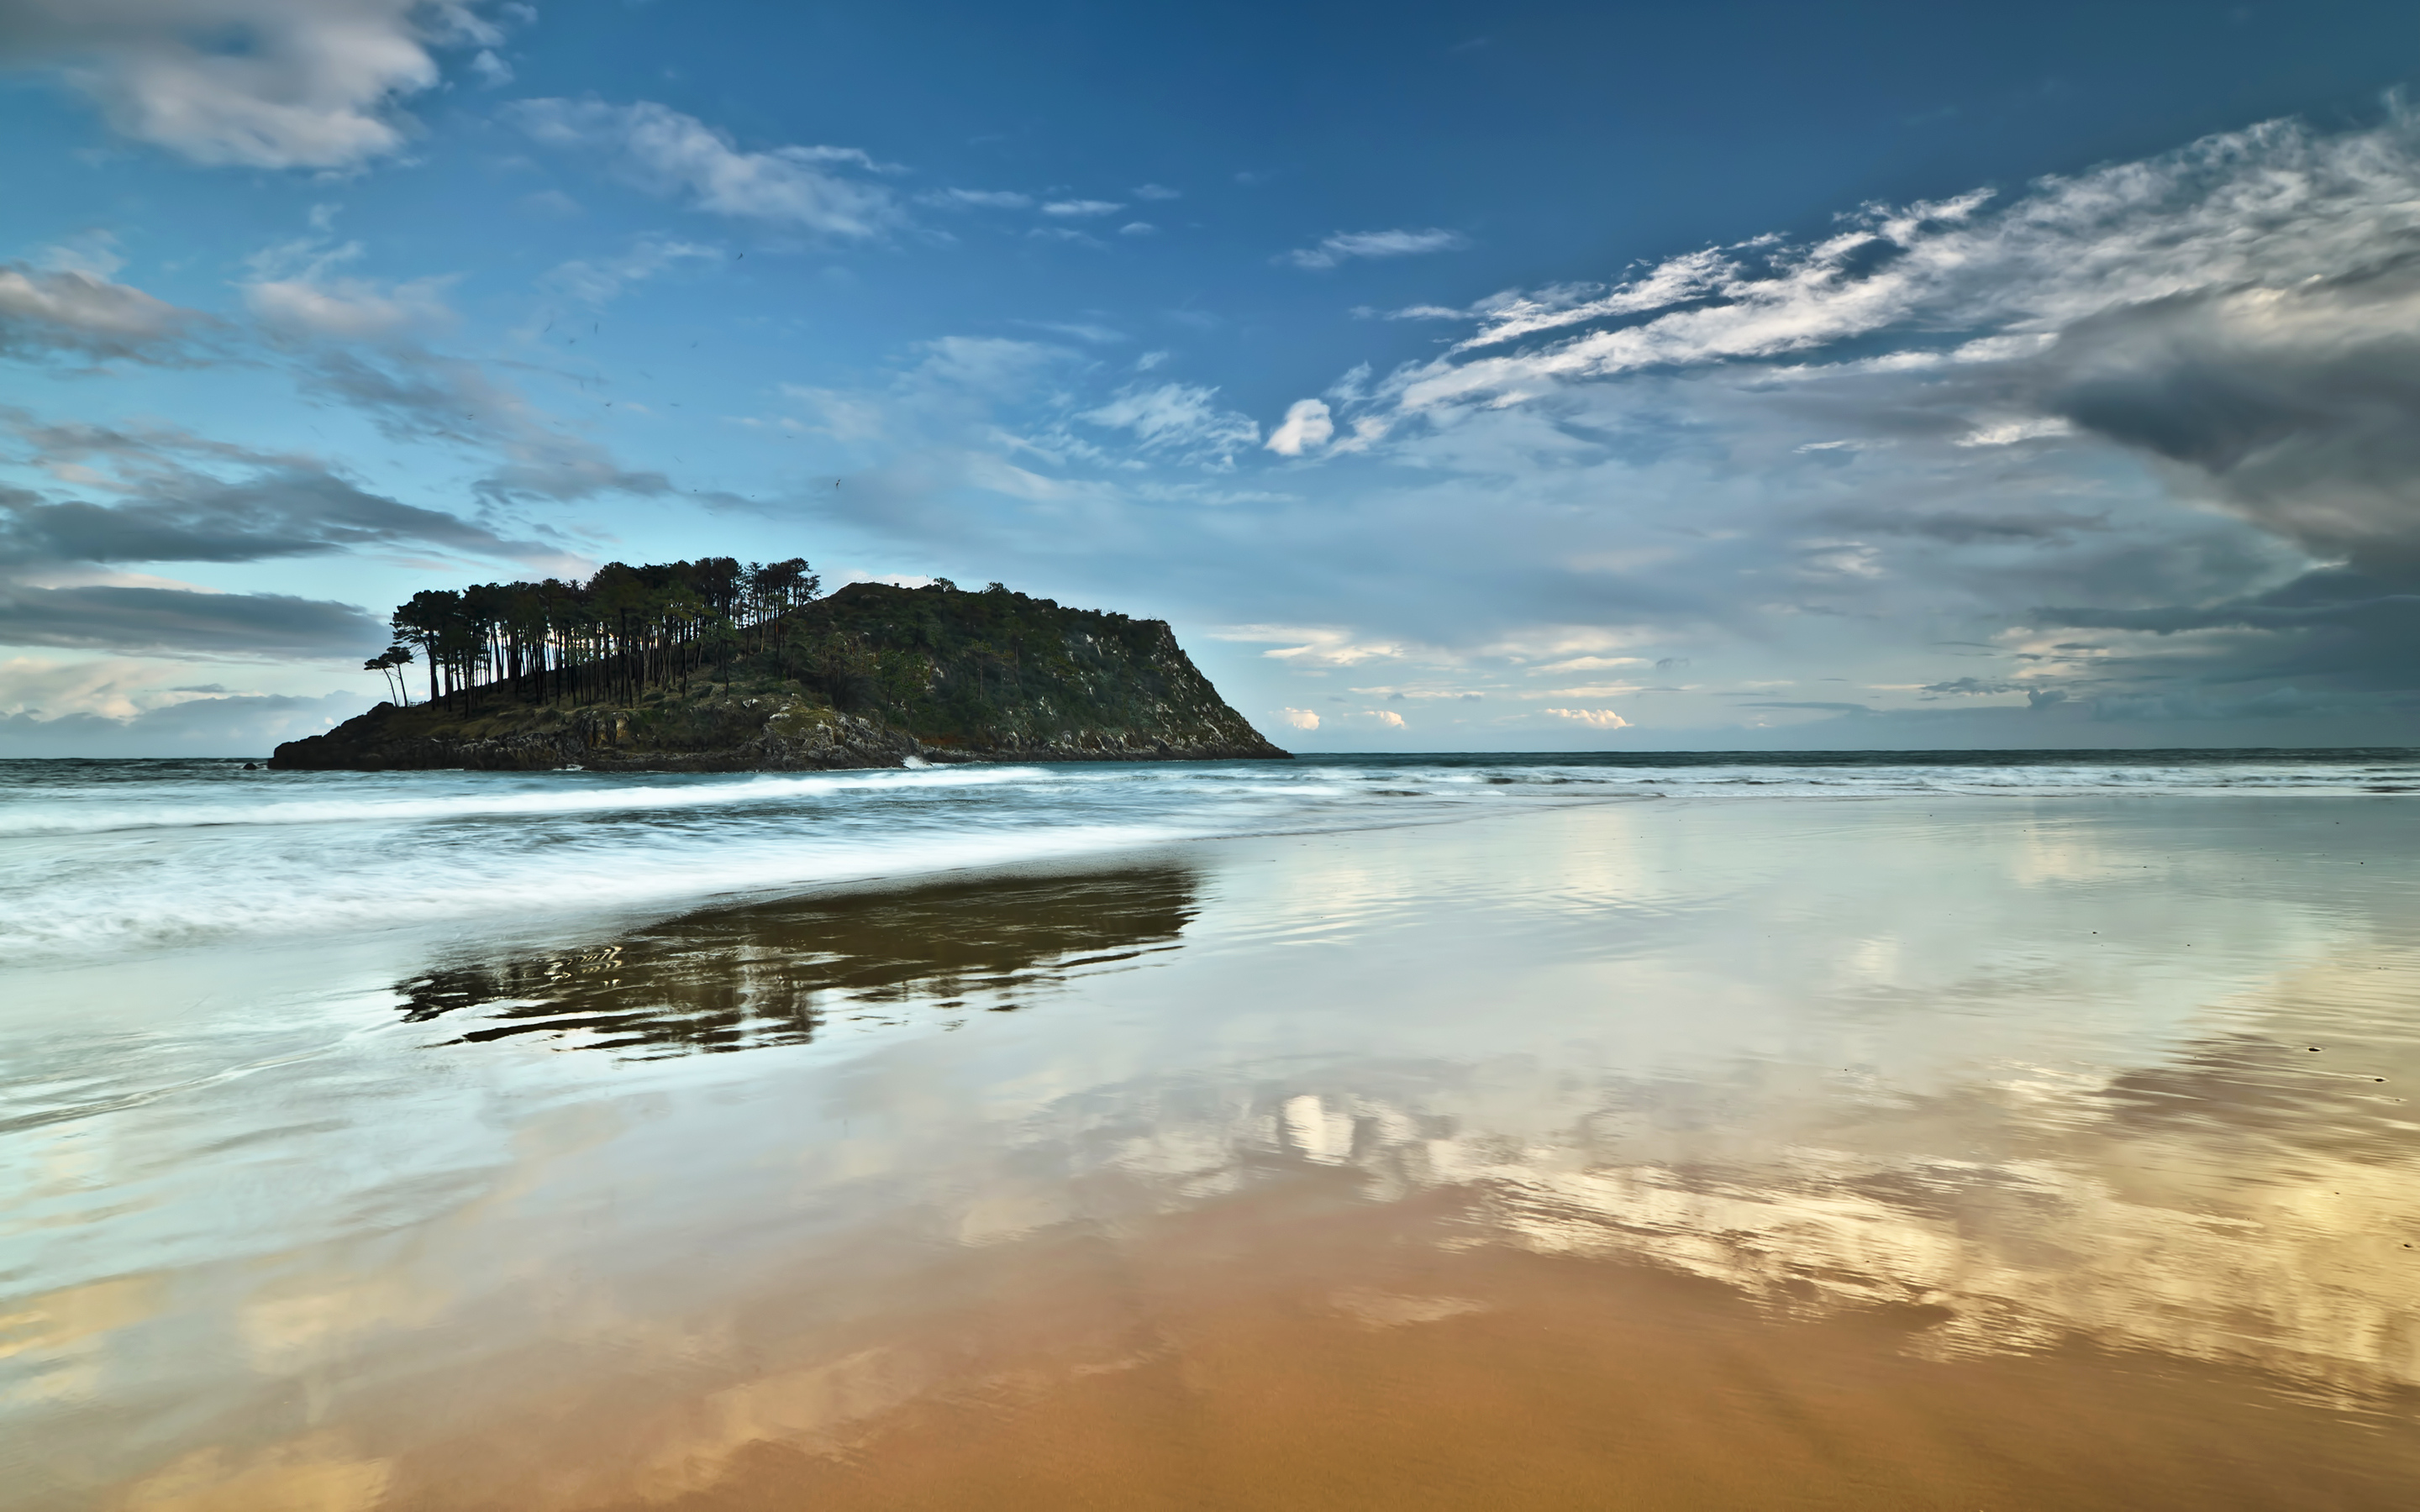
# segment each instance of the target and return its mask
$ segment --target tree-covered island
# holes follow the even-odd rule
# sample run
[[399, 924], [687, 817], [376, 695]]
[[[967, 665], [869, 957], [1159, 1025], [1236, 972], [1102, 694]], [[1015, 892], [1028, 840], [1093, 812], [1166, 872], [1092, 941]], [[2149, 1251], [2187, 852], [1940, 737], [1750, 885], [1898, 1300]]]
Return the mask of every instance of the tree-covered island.
[[391, 700], [328, 733], [279, 746], [270, 764], [285, 769], [491, 768], [495, 769], [767, 770], [894, 766], [909, 761], [1285, 758], [1219, 698], [1162, 622], [1065, 607], [993, 585], [970, 593], [942, 579], [919, 589], [857, 582], [826, 596], [805, 560], [744, 564], [728, 557], [636, 566], [610, 563], [585, 581], [521, 582], [420, 592], [393, 614], [394, 646], [364, 666], [384, 678]]

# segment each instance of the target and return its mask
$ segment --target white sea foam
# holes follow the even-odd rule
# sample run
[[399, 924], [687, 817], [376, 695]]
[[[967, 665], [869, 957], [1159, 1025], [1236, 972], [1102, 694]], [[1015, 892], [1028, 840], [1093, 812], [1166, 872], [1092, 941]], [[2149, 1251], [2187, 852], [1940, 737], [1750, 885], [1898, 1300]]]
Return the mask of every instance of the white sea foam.
[[2071, 760], [1809, 758], [1792, 765], [1768, 759], [1527, 757], [1345, 758], [1208, 764], [965, 765], [806, 775], [312, 774], [245, 772], [235, 763], [0, 763], [0, 962], [23, 963], [243, 938], [456, 924], [468, 931], [579, 916], [675, 909], [711, 900], [1094, 855], [1205, 837], [1422, 823], [1544, 804], [1668, 798], [1702, 801], [2066, 796], [2091, 794], [2377, 794], [2420, 788], [2420, 760], [2385, 752], [2358, 759]]

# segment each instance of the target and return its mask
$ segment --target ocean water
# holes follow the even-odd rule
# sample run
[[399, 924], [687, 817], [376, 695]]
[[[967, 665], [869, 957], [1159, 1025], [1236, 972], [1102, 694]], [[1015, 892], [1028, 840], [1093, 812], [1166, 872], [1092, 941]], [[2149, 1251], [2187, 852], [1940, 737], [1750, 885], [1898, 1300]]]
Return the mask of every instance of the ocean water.
[[807, 775], [394, 774], [276, 773], [228, 761], [0, 762], [0, 962], [22, 964], [242, 940], [428, 929], [474, 933], [611, 918], [843, 885], [910, 881], [965, 869], [1064, 861], [1212, 838], [1440, 823], [1551, 806], [1677, 799], [1747, 801], [1979, 795], [2040, 798], [2128, 795], [2366, 795], [2420, 790], [2420, 751], [2279, 751], [1362, 756], [1262, 763], [943, 767]]
[[2420, 1447], [2420, 752], [1344, 757], [1271, 764], [967, 767], [781, 777], [267, 773], [223, 762], [0, 764], [0, 1504], [14, 1512], [970, 1505], [2407, 1506]]

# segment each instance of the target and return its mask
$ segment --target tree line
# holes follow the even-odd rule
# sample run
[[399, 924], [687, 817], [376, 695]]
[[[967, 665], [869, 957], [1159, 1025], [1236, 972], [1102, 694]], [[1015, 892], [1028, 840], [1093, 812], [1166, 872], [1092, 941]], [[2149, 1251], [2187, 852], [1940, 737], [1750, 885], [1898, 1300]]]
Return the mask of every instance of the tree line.
[[777, 648], [783, 617], [817, 597], [820, 580], [804, 559], [743, 564], [732, 557], [637, 565], [609, 563], [585, 581], [554, 579], [420, 592], [396, 609], [389, 624], [395, 643], [364, 665], [386, 677], [398, 703], [410, 704], [407, 666], [425, 664], [429, 700], [469, 712], [483, 691], [500, 689], [521, 702], [634, 698], [649, 687], [686, 688], [692, 672], [727, 662], [733, 656]]

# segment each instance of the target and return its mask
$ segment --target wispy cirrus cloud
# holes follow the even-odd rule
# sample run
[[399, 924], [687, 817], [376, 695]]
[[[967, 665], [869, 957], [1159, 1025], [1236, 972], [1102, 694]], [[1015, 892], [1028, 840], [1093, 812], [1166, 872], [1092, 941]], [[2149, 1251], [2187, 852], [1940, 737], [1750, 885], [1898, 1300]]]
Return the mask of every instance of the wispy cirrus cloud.
[[1468, 245], [1468, 239], [1458, 232], [1438, 228], [1419, 230], [1401, 229], [1333, 233], [1311, 247], [1295, 249], [1280, 255], [1278, 261], [1303, 269], [1326, 270], [1354, 259], [1379, 259], [1425, 255], [1460, 249]]
[[634, 285], [682, 269], [719, 265], [726, 255], [721, 248], [664, 236], [642, 235], [618, 255], [567, 260], [540, 278], [541, 286], [590, 305], [602, 305], [621, 296]]
[[1218, 406], [1216, 388], [1180, 383], [1125, 389], [1106, 403], [1081, 413], [1078, 418], [1098, 426], [1131, 432], [1145, 451], [1166, 454], [1187, 461], [1227, 463], [1236, 452], [1256, 445], [1260, 440], [1259, 425], [1249, 417]]
[[869, 155], [858, 148], [788, 145], [759, 150], [741, 149], [727, 133], [653, 100], [619, 106], [596, 100], [535, 99], [509, 106], [506, 115], [539, 143], [602, 152], [621, 176], [648, 193], [679, 199], [706, 213], [783, 225], [835, 239], [868, 239], [901, 221], [898, 198], [887, 186], [863, 177], [877, 167]]

